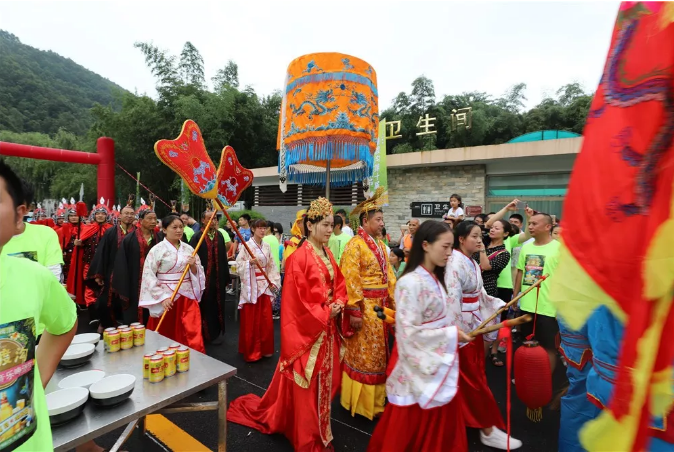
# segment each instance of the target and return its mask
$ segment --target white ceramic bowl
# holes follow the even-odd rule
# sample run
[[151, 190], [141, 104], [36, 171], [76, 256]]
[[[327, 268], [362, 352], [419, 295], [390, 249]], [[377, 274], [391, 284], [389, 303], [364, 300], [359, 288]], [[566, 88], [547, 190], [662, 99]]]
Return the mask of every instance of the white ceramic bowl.
[[58, 383], [58, 387], [62, 389], [73, 388], [75, 387], [88, 388], [93, 384], [99, 381], [105, 377], [105, 372], [100, 370], [91, 370], [77, 373], [69, 376], [65, 378]]
[[64, 354], [61, 360], [71, 360], [80, 358], [85, 357], [93, 353], [95, 349], [95, 345], [86, 343], [88, 344], [76, 344], [70, 345]]
[[97, 404], [104, 405], [115, 405], [127, 399], [133, 391], [135, 386], [136, 377], [130, 374], [119, 374], [106, 377], [90, 386], [89, 390], [92, 398]]
[[96, 345], [100, 339], [100, 335], [97, 333], [86, 333], [82, 334], [79, 334], [74, 337], [70, 345], [76, 344], [80, 344], [87, 343]]
[[89, 389], [78, 387], [63, 389], [47, 394], [46, 395], [46, 401], [51, 424], [58, 424], [66, 422], [78, 416], [84, 410], [84, 405], [88, 399], [89, 395]]
[[86, 343], [87, 344], [78, 344], [70, 345], [61, 359], [60, 364], [65, 367], [74, 367], [79, 366], [89, 361], [95, 350], [95, 345]]

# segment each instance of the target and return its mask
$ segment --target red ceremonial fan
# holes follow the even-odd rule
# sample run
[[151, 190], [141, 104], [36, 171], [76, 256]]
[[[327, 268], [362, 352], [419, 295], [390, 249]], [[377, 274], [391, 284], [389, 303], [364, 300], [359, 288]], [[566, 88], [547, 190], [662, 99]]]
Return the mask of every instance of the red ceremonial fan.
[[252, 184], [253, 180], [253, 172], [240, 165], [234, 149], [230, 146], [226, 146], [222, 151], [220, 164], [217, 175], [218, 185], [217, 198], [225, 207], [231, 207], [236, 203], [242, 192]]
[[180, 135], [175, 140], [159, 140], [155, 145], [155, 152], [159, 159], [181, 177], [195, 195], [205, 198], [213, 199], [217, 196], [216, 179], [217, 174], [216, 169], [206, 150], [200, 130], [196, 123], [188, 119], [183, 125]]

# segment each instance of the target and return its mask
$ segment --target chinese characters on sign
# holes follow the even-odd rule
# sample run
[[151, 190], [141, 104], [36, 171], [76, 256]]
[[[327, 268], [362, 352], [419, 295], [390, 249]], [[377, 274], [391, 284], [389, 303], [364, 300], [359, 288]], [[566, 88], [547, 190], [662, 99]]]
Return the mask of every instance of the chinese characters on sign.
[[463, 126], [467, 130], [471, 129], [472, 125], [472, 107], [467, 107], [465, 108], [461, 108], [458, 110], [454, 109], [452, 110], [451, 121], [452, 123], [451, 130], [455, 131], [459, 127]]
[[[451, 130], [455, 131], [461, 128], [468, 130], [472, 129], [472, 107], [466, 107], [458, 109], [453, 109], [450, 116], [451, 122]], [[416, 125], [419, 130], [416, 134], [418, 136], [437, 133], [434, 122], [437, 118], [431, 117], [428, 113], [424, 116], [420, 116]], [[401, 121], [386, 121], [386, 139], [395, 139], [402, 138], [401, 131]]]
[[450, 206], [448, 202], [414, 202], [410, 204], [410, 208], [412, 212], [412, 217], [431, 218], [441, 218], [448, 211]]
[[424, 131], [416, 133], [417, 136], [437, 133], [437, 130], [429, 130], [435, 126], [431, 122], [437, 119], [436, 117], [430, 118], [428, 113], [424, 117], [420, 117], [417, 123], [417, 127]]

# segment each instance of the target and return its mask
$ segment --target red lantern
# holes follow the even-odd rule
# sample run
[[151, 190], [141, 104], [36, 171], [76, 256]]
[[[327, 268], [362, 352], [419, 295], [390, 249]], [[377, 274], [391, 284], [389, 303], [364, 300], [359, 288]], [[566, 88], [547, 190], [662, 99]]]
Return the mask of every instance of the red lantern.
[[534, 422], [539, 422], [542, 418], [542, 407], [548, 404], [552, 398], [552, 387], [551, 370], [548, 355], [545, 349], [539, 345], [537, 341], [532, 340], [524, 342], [522, 346], [518, 348], [515, 354], [515, 371], [516, 389], [518, 397], [527, 407], [527, 417]]

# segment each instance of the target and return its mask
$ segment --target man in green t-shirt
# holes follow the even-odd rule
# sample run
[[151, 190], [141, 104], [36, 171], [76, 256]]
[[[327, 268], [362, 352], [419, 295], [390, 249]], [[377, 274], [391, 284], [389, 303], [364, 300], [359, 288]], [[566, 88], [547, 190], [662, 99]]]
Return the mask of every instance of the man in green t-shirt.
[[[553, 275], [557, 265], [560, 246], [560, 243], [551, 237], [552, 219], [550, 215], [542, 213], [536, 213], [528, 220], [528, 231], [535, 241], [523, 244], [519, 257], [517, 268], [517, 276], [514, 289], [514, 296], [524, 291], [544, 275], [548, 275], [548, 279], [540, 285], [540, 291], [534, 289], [520, 300], [520, 307], [522, 311], [536, 315], [535, 323], [536, 339], [548, 354], [553, 373], [557, 362], [557, 337], [559, 333], [559, 329], [556, 318], [556, 311], [549, 297], [549, 289]], [[520, 332], [526, 337], [534, 332], [534, 321], [520, 326]]]
[[[0, 450], [35, 451], [53, 450], [53, 445], [44, 389], [75, 334], [77, 326], [77, 318], [74, 304], [63, 287], [46, 268], [31, 260], [14, 257], [0, 253], [0, 339], [1, 343], [0, 382], [3, 388], [0, 404], [11, 407], [11, 415], [3, 418], [3, 425], [10, 426], [0, 438]], [[21, 184], [17, 176], [4, 162], [0, 161], [0, 249], [4, 248], [13, 236], [17, 222], [22, 218], [19, 207], [23, 197]], [[39, 322], [46, 326], [36, 353], [36, 326]]]
[[[49, 269], [56, 278], [60, 281], [62, 272], [63, 256], [57, 233], [50, 227], [42, 225], [19, 222], [14, 231], [14, 235], [3, 248], [0, 254], [26, 258], [38, 263]], [[23, 217], [26, 213], [30, 204], [32, 196], [32, 187], [23, 181], [22, 185], [23, 201], [18, 207], [19, 213]]]
[[338, 215], [334, 215], [334, 225], [333, 232], [328, 242], [328, 246], [334, 257], [337, 264], [340, 265], [341, 257], [348, 242], [352, 237], [343, 231], [344, 220]]
[[279, 254], [280, 244], [278, 239], [272, 233], [273, 222], [267, 221], [266, 224], [267, 225], [265, 234], [267, 234], [263, 237], [263, 241], [269, 244], [271, 250], [271, 254], [274, 261], [279, 272], [281, 271]]

